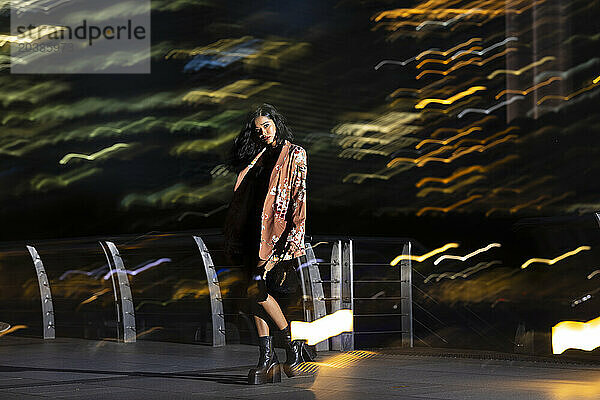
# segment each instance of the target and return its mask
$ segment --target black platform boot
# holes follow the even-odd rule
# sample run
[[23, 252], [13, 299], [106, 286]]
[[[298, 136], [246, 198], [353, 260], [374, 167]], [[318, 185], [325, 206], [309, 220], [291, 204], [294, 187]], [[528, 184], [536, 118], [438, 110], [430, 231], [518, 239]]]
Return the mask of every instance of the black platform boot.
[[282, 332], [286, 353], [286, 361], [283, 365], [284, 372], [289, 377], [291, 377], [304, 374], [304, 372], [298, 368], [302, 363], [314, 361], [314, 359], [309, 352], [307, 347], [306, 340], [291, 340], [291, 335], [289, 326], [279, 332]]
[[281, 382], [281, 376], [280, 365], [273, 347], [273, 336], [266, 336], [264, 337], [259, 337], [259, 343], [260, 357], [256, 368], [250, 370], [248, 374], [248, 384], [255, 385], [267, 383], [272, 383]]

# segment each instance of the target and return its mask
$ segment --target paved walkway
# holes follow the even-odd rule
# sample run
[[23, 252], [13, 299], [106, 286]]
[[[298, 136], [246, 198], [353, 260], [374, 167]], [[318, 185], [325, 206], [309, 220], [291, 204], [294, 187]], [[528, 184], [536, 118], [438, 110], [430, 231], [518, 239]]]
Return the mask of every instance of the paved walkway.
[[257, 361], [257, 348], [244, 345], [229, 345], [224, 348], [213, 348], [205, 346], [143, 341], [134, 344], [68, 339], [45, 341], [4, 336], [0, 340], [0, 399], [66, 398], [71, 399], [259, 399], [263, 400], [276, 399], [360, 400], [375, 399], [480, 399], [484, 400], [515, 399], [544, 399], [567, 400], [600, 399], [600, 367], [591, 365], [566, 365], [525, 361], [502, 361], [439, 357], [433, 355], [385, 354], [358, 352], [352, 354], [326, 353], [319, 357], [319, 374], [311, 377], [284, 378], [280, 384], [249, 386], [245, 384], [247, 370]]

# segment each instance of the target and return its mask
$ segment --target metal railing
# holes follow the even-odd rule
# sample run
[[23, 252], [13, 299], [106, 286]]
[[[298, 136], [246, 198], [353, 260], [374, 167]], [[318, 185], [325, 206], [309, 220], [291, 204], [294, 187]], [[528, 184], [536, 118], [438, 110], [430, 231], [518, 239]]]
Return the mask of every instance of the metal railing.
[[[363, 276], [366, 269], [386, 267], [388, 276], [390, 267], [388, 263], [354, 263], [355, 240], [347, 238], [316, 237], [311, 239], [315, 247], [309, 242], [305, 243], [306, 255], [298, 258], [298, 267], [302, 297], [302, 310], [304, 321], [311, 322], [342, 309], [353, 310], [355, 322], [371, 318], [401, 318], [401, 330], [355, 330], [343, 333], [317, 344], [317, 351], [335, 350], [348, 351], [355, 349], [355, 338], [362, 335], [397, 334], [401, 336], [402, 345], [412, 347], [413, 341], [412, 336], [411, 263], [407, 256], [400, 264], [398, 279], [354, 279], [358, 268]], [[107, 261], [108, 274], [104, 276], [112, 285], [117, 333], [115, 339], [127, 343], [135, 342], [138, 332], [136, 325], [136, 312], [130, 278], [131, 271], [127, 271], [124, 259], [130, 250], [128, 241], [118, 245], [113, 241], [98, 241]], [[224, 313], [224, 301], [242, 301], [245, 297], [223, 296], [218, 274], [208, 247], [200, 236], [192, 235], [190, 239], [196, 244], [206, 277], [207, 292], [210, 305], [210, 326], [212, 333], [209, 340], [213, 346], [225, 346], [227, 333], [226, 318], [235, 315]], [[42, 259], [35, 246], [27, 246], [35, 267], [40, 293], [43, 329], [43, 338], [48, 339], [54, 338], [56, 325], [55, 316], [50, 284]], [[361, 297], [355, 296], [355, 288], [368, 285], [372, 293], [380, 285], [396, 285], [400, 296], [388, 296], [380, 295]], [[389, 301], [400, 300], [400, 312], [373, 312], [373, 307], [356, 307], [357, 303]], [[403, 244], [403, 254], [409, 256], [411, 247], [409, 242]], [[320, 255], [326, 252], [326, 256], [317, 258], [315, 251]]]
[[[0, 282], [0, 313], [3, 319], [23, 328], [11, 334], [51, 339], [57, 336], [128, 342], [144, 339], [209, 344], [222, 347], [225, 343], [256, 343], [256, 332], [252, 318], [246, 308], [242, 265], [229, 265], [238, 261], [225, 259], [220, 231], [204, 231], [200, 237], [190, 232], [106, 238], [80, 238], [22, 243], [0, 243], [0, 268], [5, 279]], [[306, 255], [297, 259], [300, 295], [287, 296], [296, 303], [280, 303], [288, 319], [311, 322], [342, 309], [353, 311], [353, 330], [318, 343], [318, 350], [344, 351], [363, 348], [408, 347], [414, 346], [437, 348], [491, 349], [509, 352], [544, 353], [549, 345], [547, 324], [562, 320], [590, 319], [590, 298], [596, 292], [581, 288], [583, 294], [575, 299], [566, 298], [538, 306], [529, 300], [514, 304], [499, 295], [495, 301], [477, 301], [478, 294], [460, 289], [474, 286], [453, 277], [436, 284], [431, 277], [449, 276], [450, 272], [441, 273], [431, 261], [413, 269], [410, 259], [412, 252], [423, 253], [427, 247], [402, 238], [320, 236], [306, 237]], [[516, 274], [512, 269], [491, 274], [496, 290], [506, 287], [502, 279]], [[464, 269], [460, 260], [444, 268], [454, 272]], [[397, 264], [390, 266], [390, 259], [403, 255]], [[538, 319], [547, 325], [535, 329]], [[454, 300], [474, 297], [472, 302]], [[555, 309], [562, 310], [557, 318]]]
[[[333, 337], [316, 345], [318, 351], [335, 350], [344, 351], [355, 350], [355, 336], [366, 335], [400, 334], [402, 346], [413, 347], [412, 312], [412, 293], [410, 252], [411, 248], [410, 241], [403, 244], [403, 254], [406, 258], [401, 261], [397, 280], [385, 279], [355, 279], [355, 267], [360, 266], [362, 270], [374, 267], [390, 268], [389, 263], [354, 263], [354, 252], [355, 240], [351, 239], [337, 240], [329, 240], [325, 237], [321, 237], [318, 243], [331, 244], [331, 254], [330, 261], [318, 261], [310, 244], [306, 244], [307, 262], [300, 267], [303, 285], [303, 295], [305, 307], [305, 320], [310, 322], [341, 309], [352, 309], [355, 322], [367, 318], [389, 318], [400, 317], [401, 330], [356, 330]], [[398, 284], [400, 296], [379, 296], [357, 297], [354, 292], [357, 285], [369, 285], [373, 288], [377, 288], [376, 284], [391, 284]], [[388, 300], [400, 300], [400, 313], [361, 311], [357, 312], [355, 303], [383, 301]], [[322, 267], [329, 267], [329, 279], [323, 279], [322, 275], [327, 273]], [[324, 293], [324, 284], [329, 284], [329, 298]]]

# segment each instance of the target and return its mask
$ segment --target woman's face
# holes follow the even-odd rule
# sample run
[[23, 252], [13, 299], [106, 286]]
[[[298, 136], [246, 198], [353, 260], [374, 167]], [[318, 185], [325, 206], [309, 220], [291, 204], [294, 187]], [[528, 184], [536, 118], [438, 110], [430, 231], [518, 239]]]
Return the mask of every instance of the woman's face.
[[273, 120], [265, 116], [260, 116], [254, 119], [254, 123], [255, 127], [254, 131], [257, 138], [262, 141], [268, 145], [275, 145], [276, 143], [275, 139], [276, 133], [276, 128], [275, 124]]

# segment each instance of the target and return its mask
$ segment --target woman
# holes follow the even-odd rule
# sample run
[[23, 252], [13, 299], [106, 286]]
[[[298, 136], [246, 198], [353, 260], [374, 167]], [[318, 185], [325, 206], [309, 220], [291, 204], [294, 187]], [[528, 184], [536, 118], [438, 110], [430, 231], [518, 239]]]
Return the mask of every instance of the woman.
[[262, 103], [248, 118], [245, 125], [234, 142], [231, 151], [232, 166], [238, 174], [233, 197], [225, 222], [225, 253], [232, 259], [237, 255], [242, 255], [246, 272], [247, 294], [259, 337], [260, 356], [257, 367], [249, 371], [248, 384], [258, 384], [281, 381], [280, 367], [273, 345], [273, 339], [267, 321], [271, 319], [285, 338], [287, 359], [283, 366], [285, 373], [289, 376], [296, 376], [298, 364], [310, 360], [304, 346], [306, 342], [298, 340], [291, 341], [289, 326], [279, 304], [273, 295], [273, 276], [282, 281], [294, 277], [296, 258], [305, 254], [304, 239], [306, 212], [306, 190], [307, 160], [306, 151], [300, 146], [291, 143], [293, 137], [282, 115], [271, 105]]

